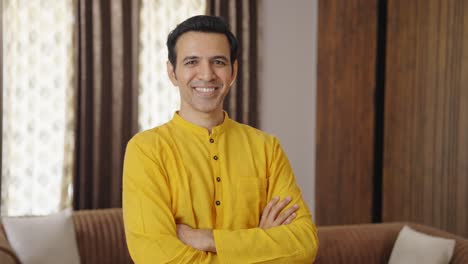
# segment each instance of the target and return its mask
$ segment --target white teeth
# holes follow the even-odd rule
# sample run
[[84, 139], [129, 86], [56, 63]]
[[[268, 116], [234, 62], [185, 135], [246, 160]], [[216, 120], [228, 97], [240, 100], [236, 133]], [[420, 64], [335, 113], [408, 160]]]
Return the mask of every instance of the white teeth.
[[199, 87], [195, 88], [197, 90], [195, 91], [202, 92], [206, 92], [204, 93], [212, 92], [216, 89], [214, 88], [204, 88]]

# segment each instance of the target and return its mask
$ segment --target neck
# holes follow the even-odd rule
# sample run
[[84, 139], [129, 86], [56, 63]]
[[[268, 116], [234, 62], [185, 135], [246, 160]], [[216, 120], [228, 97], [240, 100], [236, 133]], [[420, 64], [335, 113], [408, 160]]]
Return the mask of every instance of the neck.
[[210, 113], [203, 113], [197, 112], [197, 113], [190, 111], [183, 111], [182, 109], [179, 111], [179, 115], [185, 120], [197, 125], [205, 128], [211, 133], [212, 128], [221, 124], [224, 120], [224, 113], [221, 108], [221, 110]]

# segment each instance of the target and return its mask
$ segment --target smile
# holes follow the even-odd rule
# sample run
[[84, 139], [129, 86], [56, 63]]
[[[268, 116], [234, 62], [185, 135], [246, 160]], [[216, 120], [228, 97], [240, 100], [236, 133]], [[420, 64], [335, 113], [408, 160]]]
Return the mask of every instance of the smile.
[[193, 88], [198, 92], [203, 93], [210, 93], [214, 92], [217, 88], [213, 87], [209, 88], [203, 87], [195, 87], [197, 88]]

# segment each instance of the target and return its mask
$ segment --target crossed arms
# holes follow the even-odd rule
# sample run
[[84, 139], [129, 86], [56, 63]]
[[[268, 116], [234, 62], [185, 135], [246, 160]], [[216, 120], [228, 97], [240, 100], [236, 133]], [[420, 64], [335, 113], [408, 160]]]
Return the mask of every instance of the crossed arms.
[[[263, 211], [262, 214], [259, 228], [266, 229], [288, 224], [292, 222], [296, 216], [296, 212], [299, 207], [296, 203], [282, 212], [282, 211], [292, 200], [291, 196], [279, 201], [278, 195], [269, 202]], [[216, 253], [216, 246], [213, 235], [213, 231], [209, 229], [196, 229], [184, 224], [177, 224], [177, 237], [186, 244], [198, 250]]]
[[[168, 187], [167, 180], [154, 181], [155, 175], [165, 175], [164, 167], [150, 154], [147, 144], [132, 139], [127, 146], [124, 169], [123, 200], [124, 221], [129, 251], [136, 264], [155, 263], [311, 263], [315, 257], [318, 245], [316, 234], [316, 230], [307, 207], [302, 199], [300, 190], [297, 186], [290, 166], [280, 146], [276, 142], [270, 173], [268, 198], [272, 199], [263, 210], [258, 227], [254, 228], [234, 230], [218, 229], [195, 229], [175, 220], [171, 205], [173, 197]], [[280, 201], [271, 197], [291, 197]], [[291, 206], [295, 204], [299, 207]]]

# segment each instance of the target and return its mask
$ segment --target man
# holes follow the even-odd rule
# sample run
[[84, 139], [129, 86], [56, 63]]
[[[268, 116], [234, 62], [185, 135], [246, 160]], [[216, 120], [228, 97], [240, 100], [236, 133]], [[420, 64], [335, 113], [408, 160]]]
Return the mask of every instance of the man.
[[181, 100], [180, 108], [171, 121], [163, 125], [140, 133], [133, 137], [128, 144], [125, 158], [123, 186], [123, 211], [127, 242], [131, 256], [137, 264], [156, 263], [311, 263], [315, 257], [318, 245], [316, 230], [307, 207], [302, 198], [290, 165], [276, 138], [258, 130], [231, 120], [222, 108], [224, 99], [236, 77], [238, 66], [237, 57], [238, 43], [226, 23], [218, 17], [196, 16], [185, 21], [169, 34], [167, 43], [169, 54], [167, 70], [172, 83], [179, 88]]

